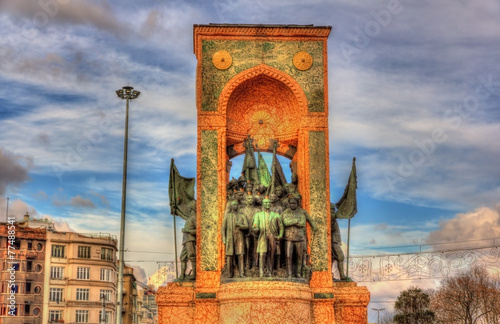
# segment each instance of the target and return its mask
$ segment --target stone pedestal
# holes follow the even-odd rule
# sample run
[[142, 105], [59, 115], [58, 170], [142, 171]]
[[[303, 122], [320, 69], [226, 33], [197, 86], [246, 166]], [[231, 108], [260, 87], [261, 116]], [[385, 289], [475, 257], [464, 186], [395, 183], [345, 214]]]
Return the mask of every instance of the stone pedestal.
[[304, 283], [281, 281], [247, 281], [245, 282], [234, 282], [221, 284], [219, 289], [212, 292], [197, 292], [193, 283], [170, 283], [165, 287], [161, 287], [157, 293], [157, 299], [159, 318], [159, 323], [163, 324], [176, 323], [189, 324], [193, 323], [249, 324], [255, 323], [264, 324], [282, 323], [293, 324], [342, 324], [367, 323], [367, 306], [371, 295], [365, 287], [359, 287], [353, 282], [339, 282], [333, 284], [333, 290], [327, 289], [317, 290]]
[[220, 323], [234, 324], [247, 323], [286, 323], [295, 324], [311, 323], [312, 316], [311, 311], [311, 290], [307, 284], [290, 282], [270, 281], [255, 281], [251, 282], [238, 282], [222, 284], [219, 294], [220, 311], [221, 319]]
[[194, 301], [194, 283], [170, 283], [165, 287], [160, 287], [157, 292], [156, 301], [158, 308], [158, 323], [194, 323], [194, 316], [195, 312]]
[[333, 288], [335, 299], [334, 312], [335, 310], [335, 324], [345, 324], [366, 323], [368, 322], [367, 313], [367, 307], [370, 300], [370, 293], [365, 286], [358, 287], [356, 282], [333, 282]]

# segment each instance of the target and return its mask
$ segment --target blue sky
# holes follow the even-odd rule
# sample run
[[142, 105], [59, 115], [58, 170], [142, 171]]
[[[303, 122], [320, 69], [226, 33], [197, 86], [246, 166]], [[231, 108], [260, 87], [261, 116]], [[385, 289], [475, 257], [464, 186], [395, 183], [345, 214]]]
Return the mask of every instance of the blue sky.
[[[81, 232], [110, 232], [118, 235], [120, 208], [123, 152], [124, 102], [116, 97], [115, 91], [128, 83], [141, 91], [141, 97], [131, 103], [127, 208], [126, 259], [141, 267], [150, 275], [156, 270], [156, 260], [173, 260], [172, 220], [168, 205], [168, 171], [170, 158], [175, 158], [178, 169], [185, 176], [195, 176], [196, 151], [195, 60], [192, 41], [193, 24], [224, 23], [305, 24], [333, 26], [328, 45], [329, 82], [331, 199], [336, 202], [342, 194], [350, 170], [352, 156], [357, 158], [359, 211], [352, 223], [351, 236], [352, 249], [500, 237], [500, 144], [500, 21], [500, 4], [496, 1], [293, 1], [232, 0], [206, 1], [2, 0], [0, 4], [0, 174], [0, 210], [5, 210], [5, 197], [10, 196], [10, 213], [20, 218], [28, 210], [33, 217], [52, 218], [60, 227]], [[346, 237], [346, 221], [341, 224]]]

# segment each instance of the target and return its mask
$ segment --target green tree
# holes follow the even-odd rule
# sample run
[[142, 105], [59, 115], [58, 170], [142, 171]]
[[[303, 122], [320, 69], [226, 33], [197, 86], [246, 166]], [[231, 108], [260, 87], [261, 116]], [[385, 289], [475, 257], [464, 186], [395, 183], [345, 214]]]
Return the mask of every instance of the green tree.
[[410, 287], [410, 288], [402, 292], [395, 303], [394, 310], [394, 322], [400, 324], [420, 324], [435, 323], [435, 316], [434, 312], [430, 310], [430, 294], [421, 290], [420, 288], [414, 287]]
[[489, 324], [492, 323], [500, 323], [500, 278], [489, 274], [485, 268], [480, 266], [471, 267], [468, 271], [449, 277], [442, 280], [440, 286], [432, 296], [431, 301], [431, 307], [435, 312], [439, 323]]

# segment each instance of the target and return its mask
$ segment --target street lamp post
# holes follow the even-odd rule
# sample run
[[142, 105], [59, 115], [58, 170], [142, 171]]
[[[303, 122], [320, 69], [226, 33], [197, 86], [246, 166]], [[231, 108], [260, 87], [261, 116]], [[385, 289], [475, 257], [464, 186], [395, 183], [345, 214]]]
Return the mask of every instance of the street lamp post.
[[116, 91], [118, 97], [126, 100], [126, 114], [125, 123], [124, 146], [123, 171], [122, 190], [121, 219], [120, 228], [119, 251], [119, 265], [118, 288], [117, 298], [116, 317], [116, 324], [122, 324], [122, 312], [123, 290], [123, 281], [124, 259], [124, 248], [125, 226], [126, 195], [127, 169], [128, 134], [129, 101], [138, 98], [141, 92], [135, 90], [130, 86], [125, 86], [121, 89]]
[[379, 315], [380, 311], [386, 310], [384, 309], [386, 308], [375, 309], [377, 308], [372, 308], [372, 310], [377, 311], [377, 324], [380, 324], [379, 319]]

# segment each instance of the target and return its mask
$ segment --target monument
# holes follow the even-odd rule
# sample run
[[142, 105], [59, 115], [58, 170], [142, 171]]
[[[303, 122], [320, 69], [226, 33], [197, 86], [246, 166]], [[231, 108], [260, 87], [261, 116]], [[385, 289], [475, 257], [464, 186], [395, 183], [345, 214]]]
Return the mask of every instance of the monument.
[[[367, 289], [345, 279], [334, 280], [332, 276], [332, 226], [336, 224], [335, 207], [330, 204], [329, 171], [327, 41], [331, 28], [309, 25], [252, 25], [210, 24], [194, 26], [194, 52], [197, 58], [196, 102], [198, 114], [198, 132], [196, 194], [184, 192], [170, 199], [173, 212], [189, 221], [196, 215], [196, 224], [186, 222], [184, 232], [181, 279], [159, 289], [157, 295], [159, 323], [367, 323], [367, 307], [370, 296]], [[245, 155], [239, 179], [229, 179], [233, 157]], [[288, 184], [276, 155], [288, 158], [291, 178]], [[261, 156], [261, 152], [273, 153], [273, 160], [270, 174]], [[190, 245], [194, 236], [196, 241], [195, 261]], [[196, 268], [186, 275], [187, 260]], [[337, 231], [333, 241], [337, 251], [339, 243]], [[334, 251], [335, 259], [342, 263], [342, 259]], [[185, 187], [193, 186], [190, 180]], [[171, 182], [170, 189], [177, 186]]]

